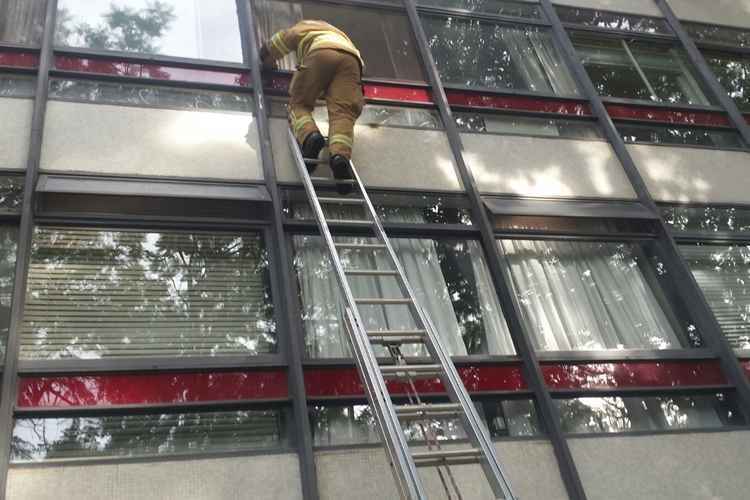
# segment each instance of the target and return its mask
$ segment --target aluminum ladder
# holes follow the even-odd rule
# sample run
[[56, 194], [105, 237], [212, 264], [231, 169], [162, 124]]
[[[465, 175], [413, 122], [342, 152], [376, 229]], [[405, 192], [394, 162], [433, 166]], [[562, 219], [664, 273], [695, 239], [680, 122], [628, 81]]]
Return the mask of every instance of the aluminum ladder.
[[[445, 467], [449, 475], [451, 465], [480, 464], [495, 498], [517, 500], [500, 465], [492, 442], [447, 352], [428, 317], [416, 301], [403, 269], [359, 176], [352, 163], [353, 179], [347, 181], [361, 197], [318, 197], [315, 185], [332, 185], [342, 182], [323, 177], [310, 177], [305, 163], [325, 163], [317, 159], [305, 159], [290, 128], [288, 134], [289, 145], [321, 235], [325, 242], [344, 302], [345, 325], [361, 380], [380, 433], [395, 480], [402, 497], [407, 500], [424, 500], [428, 498], [417, 469], [421, 467]], [[462, 424], [470, 445], [459, 448], [440, 449], [441, 443], [428, 437], [432, 431], [424, 432], [428, 450], [412, 451], [402, 428], [402, 423], [418, 421], [428, 422], [439, 418], [457, 418]], [[416, 328], [408, 330], [366, 330], [360, 306], [393, 306], [408, 306]], [[398, 282], [403, 298], [355, 297], [349, 283], [349, 276], [391, 277]], [[345, 269], [340, 258], [339, 250], [384, 252], [393, 269]], [[337, 243], [329, 230], [329, 222], [333, 224], [350, 224], [369, 229], [377, 243]], [[422, 403], [416, 390], [415, 379], [441, 379], [451, 403]], [[364, 205], [366, 220], [327, 220], [322, 205]], [[406, 384], [411, 390], [410, 404], [396, 404], [392, 399], [385, 380], [395, 380]], [[423, 344], [429, 354], [429, 362], [409, 363], [409, 358], [400, 354], [400, 346], [405, 344]], [[391, 356], [387, 364], [381, 364], [374, 353], [373, 344], [386, 347]], [[438, 469], [443, 485], [448, 488], [442, 474], [443, 469]]]

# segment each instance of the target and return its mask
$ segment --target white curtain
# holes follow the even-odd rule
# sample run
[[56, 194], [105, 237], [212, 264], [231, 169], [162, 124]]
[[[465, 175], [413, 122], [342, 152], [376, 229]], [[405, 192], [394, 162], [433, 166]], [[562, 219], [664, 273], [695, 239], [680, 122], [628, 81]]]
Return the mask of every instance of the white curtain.
[[523, 309], [524, 319], [539, 350], [590, 350], [639, 348], [652, 349], [680, 347], [680, 342], [638, 266], [629, 246], [619, 243], [503, 240], [498, 243], [506, 255], [510, 268], [514, 288]]

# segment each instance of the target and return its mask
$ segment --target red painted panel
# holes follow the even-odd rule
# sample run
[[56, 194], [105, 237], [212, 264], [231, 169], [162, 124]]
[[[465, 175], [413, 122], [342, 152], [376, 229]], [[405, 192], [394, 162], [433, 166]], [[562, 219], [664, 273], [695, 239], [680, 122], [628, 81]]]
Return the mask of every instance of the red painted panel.
[[287, 373], [280, 370], [263, 370], [242, 372], [130, 374], [116, 374], [65, 376], [24, 377], [19, 380], [18, 406], [25, 408], [107, 406], [113, 405], [160, 404], [198, 402], [288, 398]]
[[741, 360], [740, 362], [745, 372], [747, 377], [750, 378], [750, 360]]
[[[356, 397], [364, 396], [364, 391], [355, 367], [317, 367], [305, 369], [305, 383], [307, 396], [312, 398], [321, 397], [347, 396]], [[503, 365], [495, 366], [484, 365], [480, 366], [462, 366], [457, 368], [465, 385], [470, 392], [503, 391], [516, 391], [526, 389], [527, 385], [523, 379], [519, 365]], [[438, 379], [433, 380], [420, 380], [415, 382], [417, 391], [421, 394], [440, 393], [444, 392], [442, 384]], [[388, 381], [387, 385], [391, 394], [406, 394], [408, 385], [400, 382]]]
[[146, 63], [94, 58], [90, 58], [63, 56], [55, 56], [55, 68], [61, 70], [121, 76], [161, 80], [175, 80], [196, 83], [205, 83], [238, 86], [246, 86], [249, 81], [249, 74], [238, 71], [224, 71], [189, 68], [166, 66], [153, 63]]
[[485, 108], [540, 112], [579, 116], [591, 116], [590, 107], [585, 102], [567, 101], [526, 96], [509, 96], [465, 91], [447, 90], [446, 93], [449, 104], [456, 106], [463, 106], [475, 108]]
[[727, 384], [718, 361], [710, 361], [647, 361], [603, 363], [547, 364], [541, 365], [546, 383], [551, 389], [606, 389], [648, 387], [705, 386]]
[[39, 58], [38, 54], [23, 52], [0, 52], [0, 66], [30, 68], [34, 68], [38, 66]]
[[680, 125], [731, 126], [729, 119], [725, 114], [719, 112], [667, 109], [644, 106], [606, 104], [606, 108], [613, 119], [634, 119]]

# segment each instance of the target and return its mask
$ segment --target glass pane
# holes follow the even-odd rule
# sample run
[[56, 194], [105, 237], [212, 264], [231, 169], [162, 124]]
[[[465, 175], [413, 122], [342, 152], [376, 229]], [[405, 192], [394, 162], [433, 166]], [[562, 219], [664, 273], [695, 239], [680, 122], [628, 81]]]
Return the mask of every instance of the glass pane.
[[523, 318], [536, 349], [546, 351], [623, 349], [655, 349], [680, 348], [682, 344], [643, 272], [648, 269], [636, 246], [627, 243], [517, 240], [500, 240], [498, 244], [504, 253], [514, 289], [522, 308]]
[[16, 420], [13, 432], [12, 459], [14, 463], [81, 458], [159, 456], [194, 453], [275, 448], [288, 444], [284, 410], [241, 410], [236, 411], [165, 414], [72, 417], [64, 418], [22, 418]]
[[36, 230], [33, 241], [21, 344], [21, 359], [96, 358], [126, 357], [251, 355], [276, 352], [277, 344], [268, 273], [268, 257], [261, 238], [252, 234], [226, 234], [120, 231], [43, 227]]
[[45, 12], [45, 0], [6, 0], [0, 3], [0, 41], [25, 45], [36, 46], [41, 45]]
[[750, 209], [734, 207], [705, 207], [676, 206], [672, 207], [663, 207], [662, 216], [674, 231], [687, 232], [703, 232], [709, 234], [727, 232], [741, 234], [750, 233]]
[[[443, 129], [442, 124], [438, 113], [436, 109], [416, 108], [401, 106], [390, 106], [374, 104], [365, 104], [361, 116], [356, 120], [357, 125], [412, 128]], [[272, 100], [271, 105], [271, 117], [287, 119], [288, 115], [286, 103], [279, 100]], [[316, 123], [328, 123], [328, 112], [326, 106], [317, 106], [312, 113]]]
[[731, 149], [739, 149], [745, 147], [738, 131], [727, 129], [714, 129], [651, 124], [632, 124], [619, 122], [616, 127], [625, 141], [631, 143], [643, 142], [642, 143], [701, 146]]
[[[275, 32], [289, 27], [303, 19], [313, 19], [326, 21], [347, 33], [360, 51], [365, 62], [364, 76], [421, 81], [425, 78], [406, 14], [402, 12], [361, 7], [328, 4], [314, 1], [254, 0], [257, 27], [261, 40], [269, 40]], [[294, 55], [290, 55], [278, 62], [281, 69], [293, 70], [297, 67]]]
[[0, 213], [19, 213], [21, 209], [21, 205], [23, 200], [24, 176], [20, 175], [0, 175]]
[[554, 400], [560, 413], [563, 432], [576, 434], [599, 433], [619, 433], [631, 431], [647, 431], [681, 429], [716, 428], [745, 424], [735, 404], [732, 397], [721, 393], [713, 395], [634, 397], [589, 397]]
[[739, 349], [750, 349], [750, 245], [692, 245], [687, 244], [679, 246], [692, 272], [722, 329], [723, 333], [733, 347]]
[[745, 112], [750, 111], [750, 57], [746, 57], [736, 54], [731, 55], [722, 53], [710, 52], [704, 52], [704, 56], [709, 66], [718, 80], [726, 90], [729, 96], [734, 99], [740, 109]]
[[515, 115], [473, 113], [467, 112], [454, 112], [454, 116], [459, 129], [463, 132], [527, 135], [537, 135], [578, 139], [601, 139], [602, 135], [595, 123], [575, 120], [548, 118], [527, 117]]
[[560, 18], [561, 22], [589, 27], [593, 27], [605, 29], [655, 34], [672, 34], [667, 23], [664, 19], [599, 10], [562, 6], [555, 6], [557, 13]]
[[180, 89], [169, 87], [160, 87], [141, 85], [79, 80], [63, 80], [53, 79], [50, 83], [49, 99], [92, 102], [102, 104], [122, 104], [143, 107], [152, 107], [176, 109], [201, 110], [228, 110], [252, 112], [253, 107], [251, 95], [201, 90]]
[[562, 95], [578, 95], [575, 82], [560, 58], [548, 30], [530, 26], [518, 27], [453, 17], [442, 17], [423, 15], [421, 17], [432, 53], [441, 77], [446, 84], [495, 89], [511, 89], [534, 92], [552, 93]]
[[750, 31], [739, 28], [735, 28], [724, 26], [716, 26], [697, 23], [683, 22], [681, 23], [691, 37], [698, 42], [706, 42], [726, 45], [730, 47], [746, 47], [750, 46]]
[[0, 97], [11, 97], [30, 98], [35, 95], [36, 80], [35, 77], [18, 75], [0, 74]]
[[188, 2], [177, 0], [164, 0], [152, 2], [148, 0], [113, 1], [109, 0], [59, 0], [58, 5], [55, 45], [148, 54], [161, 54], [180, 57], [235, 62], [243, 61], [236, 1], [232, 0], [196, 0]]
[[[512, 354], [514, 351], [479, 244], [475, 241], [415, 239], [393, 238], [392, 242], [418, 300], [431, 318], [447, 349], [454, 355], [481, 354]], [[295, 236], [293, 240], [296, 254], [295, 263], [300, 288], [303, 321], [305, 326], [307, 353], [311, 358], [340, 357], [351, 357], [342, 320], [342, 306], [336, 281], [321, 238], [317, 236]], [[414, 321], [406, 306], [377, 306], [363, 306], [361, 311], [368, 330], [415, 329]], [[351, 276], [350, 282], [355, 297], [403, 297], [395, 277]], [[345, 249], [341, 254], [343, 267], [353, 269], [392, 269], [391, 265], [384, 252], [370, 249]], [[401, 349], [407, 356], [426, 355], [423, 345], [415, 345]], [[371, 238], [342, 238], [338, 242], [375, 243]], [[386, 351], [379, 347], [375, 352], [386, 356]]]
[[[329, 404], [310, 406], [309, 411], [314, 446], [327, 446], [378, 443], [380, 439], [376, 427], [375, 419], [368, 405], [342, 405]], [[492, 438], [511, 436], [534, 436], [542, 434], [533, 401], [532, 400], [487, 400], [475, 402], [475, 407], [489, 431]], [[465, 439], [466, 435], [459, 420], [443, 418], [430, 420], [429, 425], [421, 421], [407, 423], [402, 426], [409, 441], [424, 441], [426, 436], [442, 441]]]
[[5, 356], [5, 348], [8, 336], [11, 313], [15, 268], [16, 261], [17, 239], [18, 229], [13, 226], [0, 226], [0, 360], [4, 360]]
[[426, 7], [435, 7], [452, 8], [502, 16], [538, 19], [541, 18], [541, 10], [538, 4], [530, 2], [506, 0], [418, 0], [418, 5]]

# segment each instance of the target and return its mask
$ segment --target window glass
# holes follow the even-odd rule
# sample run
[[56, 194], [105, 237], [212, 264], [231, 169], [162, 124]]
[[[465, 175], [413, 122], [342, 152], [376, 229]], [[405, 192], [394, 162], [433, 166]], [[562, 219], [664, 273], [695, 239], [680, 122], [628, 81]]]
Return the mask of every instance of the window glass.
[[739, 108], [744, 112], [750, 112], [750, 57], [744, 56], [737, 54], [729, 54], [714, 52], [704, 52], [703, 54], [709, 66], [718, 80], [726, 90], [728, 94], [736, 103]]
[[572, 40], [585, 67], [599, 94], [607, 97], [626, 98], [678, 104], [710, 105], [693, 73], [682, 51], [674, 47], [638, 41], [627, 41], [623, 39], [611, 39], [595, 38], [580, 34], [574, 34]]
[[23, 199], [24, 176], [20, 175], [0, 175], [0, 213], [19, 213]]
[[541, 18], [541, 10], [538, 4], [530, 2], [506, 0], [418, 0], [418, 5], [426, 7], [433, 7], [452, 8], [501, 16], [527, 18], [537, 19]]
[[[479, 243], [475, 241], [392, 238], [392, 243], [419, 302], [430, 317], [445, 346], [452, 355], [483, 354], [512, 354], [514, 350]], [[342, 305], [337, 284], [327, 253], [319, 236], [300, 236], [293, 237], [296, 255], [295, 262], [300, 289], [303, 321], [305, 326], [307, 354], [313, 358], [338, 357], [351, 357], [342, 318]], [[416, 325], [406, 305], [365, 305], [360, 309], [368, 330], [414, 329]], [[355, 297], [377, 297], [394, 298], [403, 296], [395, 277], [351, 276], [350, 283]], [[384, 252], [370, 249], [343, 249], [340, 254], [343, 266], [350, 269], [393, 269]], [[406, 356], [426, 355], [423, 345], [414, 345], [402, 349]], [[337, 242], [376, 243], [372, 238], [338, 237]], [[378, 346], [376, 353], [384, 356], [387, 352]]]
[[[380, 442], [375, 420], [369, 405], [349, 405], [327, 404], [310, 406], [309, 411], [314, 446], [329, 446], [374, 443]], [[485, 400], [475, 403], [478, 413], [487, 427], [492, 438], [506, 437], [533, 436], [542, 434], [533, 401], [523, 399], [519, 400]], [[441, 441], [465, 439], [466, 435], [459, 419], [432, 419], [429, 426], [425, 426], [423, 422], [407, 422], [403, 426], [407, 439], [413, 441], [424, 441], [426, 432], [434, 433], [432, 437]]]
[[744, 421], [731, 396], [719, 393], [714, 395], [633, 397], [588, 397], [554, 400], [560, 413], [563, 432], [577, 434], [600, 433], [619, 433], [633, 431], [649, 431], [704, 428], [717, 428], [736, 425], [743, 425]]
[[235, 411], [89, 416], [78, 416], [54, 418], [18, 418], [14, 424], [11, 459], [14, 463], [82, 458], [158, 456], [272, 448], [277, 448], [288, 444], [284, 410], [240, 410]]
[[664, 19], [649, 17], [606, 11], [573, 7], [561, 6], [554, 6], [562, 23], [605, 29], [633, 32], [655, 34], [672, 34], [667, 23]]
[[37, 229], [33, 239], [21, 343], [22, 359], [95, 358], [116, 358], [162, 356], [204, 356], [249, 355], [276, 352], [277, 344], [268, 273], [268, 255], [258, 234], [219, 234], [128, 231], [41, 227]]
[[689, 145], [733, 149], [743, 148], [744, 144], [738, 132], [731, 129], [705, 128], [669, 125], [649, 124], [634, 124], [617, 122], [617, 128], [625, 142], [634, 143], [645, 143], [679, 145]]
[[153, 1], [145, 0], [59, 0], [58, 5], [55, 45], [148, 54], [160, 54], [180, 57], [235, 62], [243, 61], [236, 1], [232, 0], [196, 0], [192, 1], [168, 0]]
[[740, 234], [750, 234], [750, 208], [729, 207], [693, 206], [671, 206], [662, 208], [662, 216], [674, 231], [685, 232], [702, 232], [707, 234], [724, 232]]
[[527, 135], [537, 135], [578, 139], [601, 139], [602, 135], [595, 123], [584, 121], [555, 118], [543, 118], [512, 115], [463, 112], [454, 112], [454, 116], [459, 129], [464, 132]]
[[18, 75], [0, 74], [0, 97], [11, 97], [30, 98], [35, 95], [36, 80], [35, 77]]
[[530, 26], [513, 26], [463, 18], [422, 15], [422, 21], [434, 59], [441, 77], [446, 84], [502, 90], [506, 89], [567, 95], [578, 95], [576, 85], [555, 47], [549, 30]]
[[509, 268], [512, 285], [522, 308], [522, 318], [532, 336], [532, 341], [536, 349], [545, 351], [628, 349], [655, 349], [678, 348], [683, 345], [650, 285], [646, 275], [650, 270], [639, 253], [639, 247], [628, 243], [596, 242], [515, 240], [508, 239], [498, 241]]
[[[356, 121], [357, 125], [415, 128], [442, 129], [442, 124], [438, 112], [434, 109], [399, 106], [391, 106], [375, 104], [365, 104], [361, 116]], [[280, 100], [273, 100], [271, 107], [271, 117], [287, 119], [288, 114], [286, 104]], [[328, 112], [326, 106], [317, 106], [313, 112], [313, 117], [317, 123], [328, 123]]]
[[119, 104], [143, 107], [152, 107], [176, 109], [185, 109], [198, 111], [205, 110], [229, 110], [247, 112], [252, 112], [253, 103], [251, 95], [201, 90], [183, 89], [142, 85], [79, 80], [65, 80], [53, 79], [50, 83], [49, 99], [90, 102], [102, 104]]
[[11, 313], [16, 256], [17, 234], [17, 227], [5, 225], [0, 227], [0, 359], [5, 359], [5, 348], [8, 335]]
[[750, 245], [746, 244], [727, 245], [715, 244], [681, 244], [680, 248], [695, 278], [730, 344], [736, 349], [750, 349]]
[[[407, 17], [404, 12], [353, 6], [336, 5], [309, 1], [262, 0], [254, 0], [257, 26], [260, 38], [266, 42], [277, 31], [288, 28], [303, 19], [317, 19], [326, 21], [347, 33], [361, 53], [365, 63], [364, 76], [421, 81], [425, 79]], [[295, 56], [291, 54], [278, 63], [280, 68], [292, 71], [296, 66]]]
[[6, 0], [0, 3], [0, 41], [25, 45], [36, 46], [41, 45], [45, 12], [45, 0]]
[[713, 43], [726, 45], [732, 47], [746, 47], [750, 46], [750, 31], [739, 28], [701, 24], [682, 21], [681, 23], [688, 33], [695, 41]]

